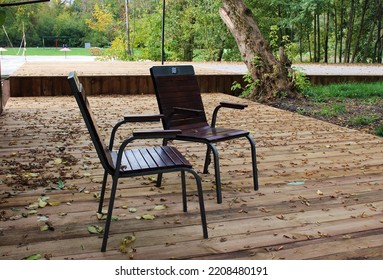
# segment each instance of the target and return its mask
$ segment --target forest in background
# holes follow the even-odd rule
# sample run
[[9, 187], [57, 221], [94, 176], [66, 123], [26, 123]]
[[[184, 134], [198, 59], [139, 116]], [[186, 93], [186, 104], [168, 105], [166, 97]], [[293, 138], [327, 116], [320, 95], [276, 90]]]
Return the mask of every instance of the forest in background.
[[[26, 45], [28, 47], [61, 47], [65, 44], [71, 47], [84, 47], [87, 42], [93, 47], [101, 48], [104, 57], [125, 60], [161, 60], [162, 0], [52, 0], [46, 3], [2, 8], [6, 13], [6, 20], [0, 32], [0, 47], [17, 47]], [[295, 62], [362, 63], [382, 63], [383, 45], [382, 28], [383, 0], [245, 0], [246, 5], [251, 9], [264, 36], [269, 42], [272, 49], [277, 51], [282, 45], [290, 59]], [[242, 60], [235, 41], [220, 17], [218, 11], [222, 1], [218, 0], [166, 0], [165, 52], [166, 60], [179, 61], [231, 61]], [[0, 4], [10, 2], [9, 0], [0, 0]]]

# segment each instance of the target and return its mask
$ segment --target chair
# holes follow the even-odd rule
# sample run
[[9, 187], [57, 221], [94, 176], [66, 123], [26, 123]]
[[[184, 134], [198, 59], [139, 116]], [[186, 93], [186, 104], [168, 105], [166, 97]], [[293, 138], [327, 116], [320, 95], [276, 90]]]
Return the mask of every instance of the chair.
[[86, 125], [99, 158], [104, 169], [104, 174], [98, 211], [101, 215], [104, 201], [107, 179], [108, 175], [111, 175], [113, 180], [110, 197], [102, 244], [101, 251], [105, 253], [110, 226], [115, 196], [119, 178], [124, 178], [129, 177], [172, 172], [181, 172], [183, 207], [183, 211], [187, 212], [186, 185], [185, 172], [189, 173], [195, 178], [197, 186], [201, 219], [204, 238], [208, 238], [205, 211], [200, 177], [197, 174], [192, 168], [192, 166], [176, 148], [170, 146], [150, 147], [135, 149], [126, 149], [127, 145], [131, 142], [137, 139], [152, 139], [156, 138], [169, 139], [174, 138], [179, 131], [175, 130], [134, 131], [132, 136], [128, 137], [122, 142], [117, 151], [113, 150], [114, 140], [118, 128], [125, 123], [159, 121], [163, 117], [160, 115], [126, 116], [123, 120], [117, 123], [112, 129], [109, 146], [105, 145], [98, 131], [97, 126], [84, 90], [75, 72], [71, 72], [68, 77], [69, 84], [77, 102]]
[[[255, 144], [248, 131], [226, 128], [216, 127], [217, 115], [220, 108], [243, 109], [248, 106], [246, 105], [224, 102], [220, 102], [213, 112], [211, 125], [208, 124], [196, 75], [193, 66], [189, 65], [182, 65], [178, 66], [154, 66], [150, 68], [150, 71], [156, 95], [160, 113], [164, 115], [162, 121], [164, 129], [179, 129], [183, 133], [176, 135], [176, 140], [206, 143], [207, 149], [203, 173], [208, 173], [208, 167], [211, 162], [210, 154], [213, 153], [216, 185], [217, 202], [222, 204], [221, 183], [218, 151], [213, 143], [244, 137], [250, 142], [252, 162], [254, 190], [258, 190], [258, 181], [256, 155], [256, 149]], [[158, 187], [161, 182], [160, 177], [158, 181]]]

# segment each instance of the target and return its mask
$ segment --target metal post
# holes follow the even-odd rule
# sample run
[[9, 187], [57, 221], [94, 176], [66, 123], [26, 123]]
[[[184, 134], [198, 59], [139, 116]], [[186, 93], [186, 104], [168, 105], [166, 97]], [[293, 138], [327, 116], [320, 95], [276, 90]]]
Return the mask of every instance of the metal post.
[[165, 0], [163, 0], [162, 5], [162, 34], [161, 51], [161, 62], [162, 66], [164, 64], [165, 56], [164, 43], [165, 27]]

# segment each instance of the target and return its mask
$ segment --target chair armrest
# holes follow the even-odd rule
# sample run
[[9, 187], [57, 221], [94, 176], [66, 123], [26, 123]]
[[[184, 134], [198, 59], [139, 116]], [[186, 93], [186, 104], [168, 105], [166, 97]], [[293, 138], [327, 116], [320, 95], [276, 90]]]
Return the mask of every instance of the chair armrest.
[[155, 115], [130, 115], [124, 116], [124, 121], [127, 122], [153, 122], [160, 121], [163, 117], [163, 115], [162, 114], [159, 114]]
[[120, 126], [126, 123], [141, 122], [154, 122], [162, 120], [163, 116], [162, 114], [158, 114], [154, 115], [130, 115], [124, 116], [124, 120], [120, 121], [113, 127], [110, 138], [109, 145], [109, 149], [112, 149], [114, 142], [115, 136], [117, 131]]
[[140, 130], [138, 131], [134, 131], [133, 133], [133, 137], [137, 139], [144, 139], [163, 138], [174, 138], [179, 134], [181, 133], [181, 130]]
[[175, 107], [174, 106], [172, 114], [181, 114], [185, 115], [198, 116], [204, 113], [203, 112], [202, 110], [191, 109], [187, 108]]
[[219, 109], [224, 107], [225, 108], [237, 109], [242, 110], [248, 106], [249, 105], [235, 103], [227, 102], [220, 102], [220, 105], [219, 105], [215, 108], [213, 112], [212, 119], [211, 127], [215, 127], [216, 123], [217, 116]]
[[221, 107], [236, 109], [239, 109], [242, 110], [249, 106], [248, 105], [236, 103], [226, 102], [220, 102]]

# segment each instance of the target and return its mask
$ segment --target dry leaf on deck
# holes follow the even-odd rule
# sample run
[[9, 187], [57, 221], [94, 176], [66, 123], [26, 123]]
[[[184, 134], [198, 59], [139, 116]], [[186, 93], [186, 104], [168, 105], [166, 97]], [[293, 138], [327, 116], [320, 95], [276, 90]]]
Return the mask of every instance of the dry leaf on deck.
[[138, 210], [135, 208], [130, 208], [128, 210], [130, 213], [134, 213]]
[[94, 234], [98, 234], [103, 232], [103, 228], [100, 226], [94, 225], [90, 225], [92, 226], [88, 226], [88, 228], [87, 228], [89, 233]]
[[33, 254], [29, 256], [23, 258], [23, 260], [38, 260], [42, 258], [41, 254]]
[[146, 214], [140, 217], [145, 220], [154, 220], [155, 218], [155, 216], [154, 215]]
[[55, 158], [54, 160], [54, 164], [57, 165], [61, 164], [63, 162], [61, 158]]
[[164, 209], [169, 208], [165, 205], [156, 205], [153, 209], [153, 210], [157, 211], [166, 210]]

